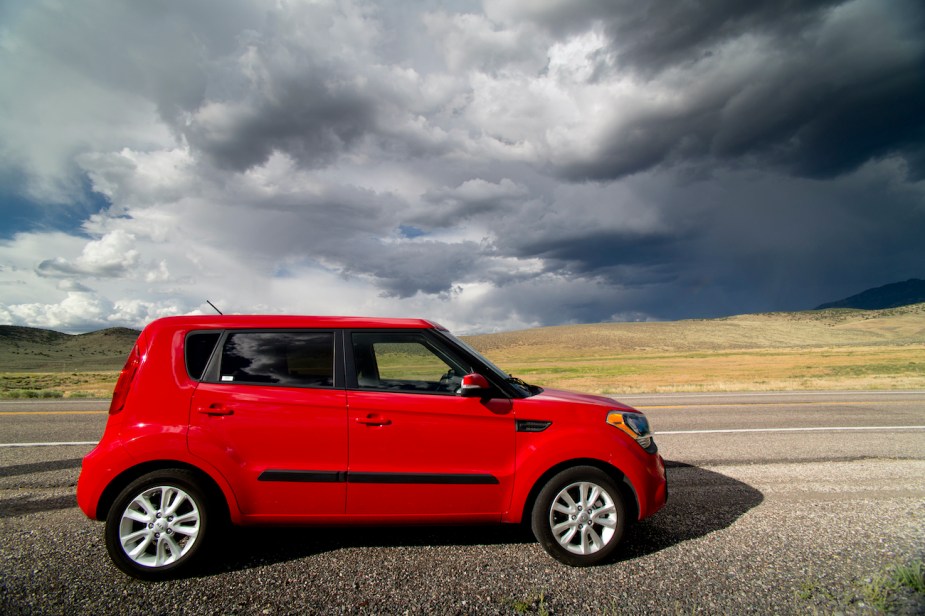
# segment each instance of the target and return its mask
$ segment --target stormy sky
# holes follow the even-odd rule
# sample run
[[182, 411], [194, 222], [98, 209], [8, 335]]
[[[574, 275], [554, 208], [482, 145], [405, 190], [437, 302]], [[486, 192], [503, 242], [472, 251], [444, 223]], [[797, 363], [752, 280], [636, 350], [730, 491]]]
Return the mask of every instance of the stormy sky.
[[890, 282], [925, 276], [925, 5], [919, 0], [780, 1], [468, 0], [315, 1], [211, 0], [112, 2], [108, 0], [5, 0], [0, 6], [0, 322], [78, 332], [118, 325], [139, 327], [159, 316], [210, 311], [207, 298], [227, 312], [421, 316], [465, 333], [579, 322], [673, 319], [807, 308]]

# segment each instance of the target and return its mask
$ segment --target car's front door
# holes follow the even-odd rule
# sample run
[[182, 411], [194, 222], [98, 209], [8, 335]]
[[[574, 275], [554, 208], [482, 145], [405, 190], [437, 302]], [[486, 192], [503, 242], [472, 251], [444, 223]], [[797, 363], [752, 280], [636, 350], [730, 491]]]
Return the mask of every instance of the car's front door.
[[504, 398], [486, 400], [456, 396], [462, 376], [470, 370], [463, 359], [450, 348], [422, 332], [382, 332], [356, 331], [350, 333], [346, 345], [352, 354], [348, 374], [348, 418], [350, 446], [348, 465], [347, 514], [386, 518], [393, 516], [451, 520], [481, 517], [492, 520], [508, 508], [513, 481], [515, 428], [511, 400]]
[[347, 463], [346, 397], [342, 384], [335, 382], [335, 332], [305, 330], [229, 331], [220, 342], [221, 355], [214, 358], [192, 398], [188, 442], [189, 450], [218, 469], [230, 483], [242, 513], [255, 519], [337, 514], [344, 513], [346, 492], [344, 473]]

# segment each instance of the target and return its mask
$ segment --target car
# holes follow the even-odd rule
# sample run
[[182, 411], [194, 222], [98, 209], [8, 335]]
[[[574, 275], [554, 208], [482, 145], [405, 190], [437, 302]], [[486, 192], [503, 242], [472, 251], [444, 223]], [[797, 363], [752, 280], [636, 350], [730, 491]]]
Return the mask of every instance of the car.
[[220, 315], [161, 318], [142, 329], [115, 386], [104, 433], [98, 445], [84, 458], [77, 486], [78, 505], [89, 518], [104, 521], [105, 544], [115, 566], [135, 578], [154, 580], [181, 575], [232, 525], [528, 524], [540, 544], [554, 559], [571, 566], [591, 566], [611, 560], [628, 524], [655, 514], [668, 499], [665, 467], [644, 414], [611, 398], [541, 388], [509, 375], [438, 324], [427, 320], [345, 317]]

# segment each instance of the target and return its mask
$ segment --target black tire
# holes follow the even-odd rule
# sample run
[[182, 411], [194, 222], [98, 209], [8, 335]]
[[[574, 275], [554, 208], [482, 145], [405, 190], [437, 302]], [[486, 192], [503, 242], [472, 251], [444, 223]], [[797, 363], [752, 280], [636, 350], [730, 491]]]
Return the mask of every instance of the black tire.
[[626, 525], [625, 508], [620, 490], [611, 478], [597, 467], [579, 466], [567, 469], [553, 476], [539, 492], [532, 511], [531, 524], [534, 535], [545, 550], [555, 559], [567, 565], [579, 567], [598, 565], [607, 561], [612, 557], [622, 538]]
[[211, 508], [205, 493], [193, 472], [179, 469], [166, 469], [146, 474], [129, 484], [114, 501], [106, 520], [105, 537], [108, 553], [117, 567], [132, 577], [147, 580], [159, 580], [174, 577], [180, 571], [187, 569], [201, 551], [208, 534]]

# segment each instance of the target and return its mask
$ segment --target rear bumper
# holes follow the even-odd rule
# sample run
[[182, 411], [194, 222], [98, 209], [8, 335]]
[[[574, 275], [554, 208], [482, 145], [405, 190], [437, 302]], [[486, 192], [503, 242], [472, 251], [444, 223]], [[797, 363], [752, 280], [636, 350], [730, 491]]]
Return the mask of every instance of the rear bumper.
[[89, 519], [105, 519], [106, 511], [100, 511], [100, 503], [107, 488], [122, 471], [130, 466], [130, 460], [120, 444], [110, 444], [105, 446], [101, 443], [84, 457], [77, 485], [77, 504]]

